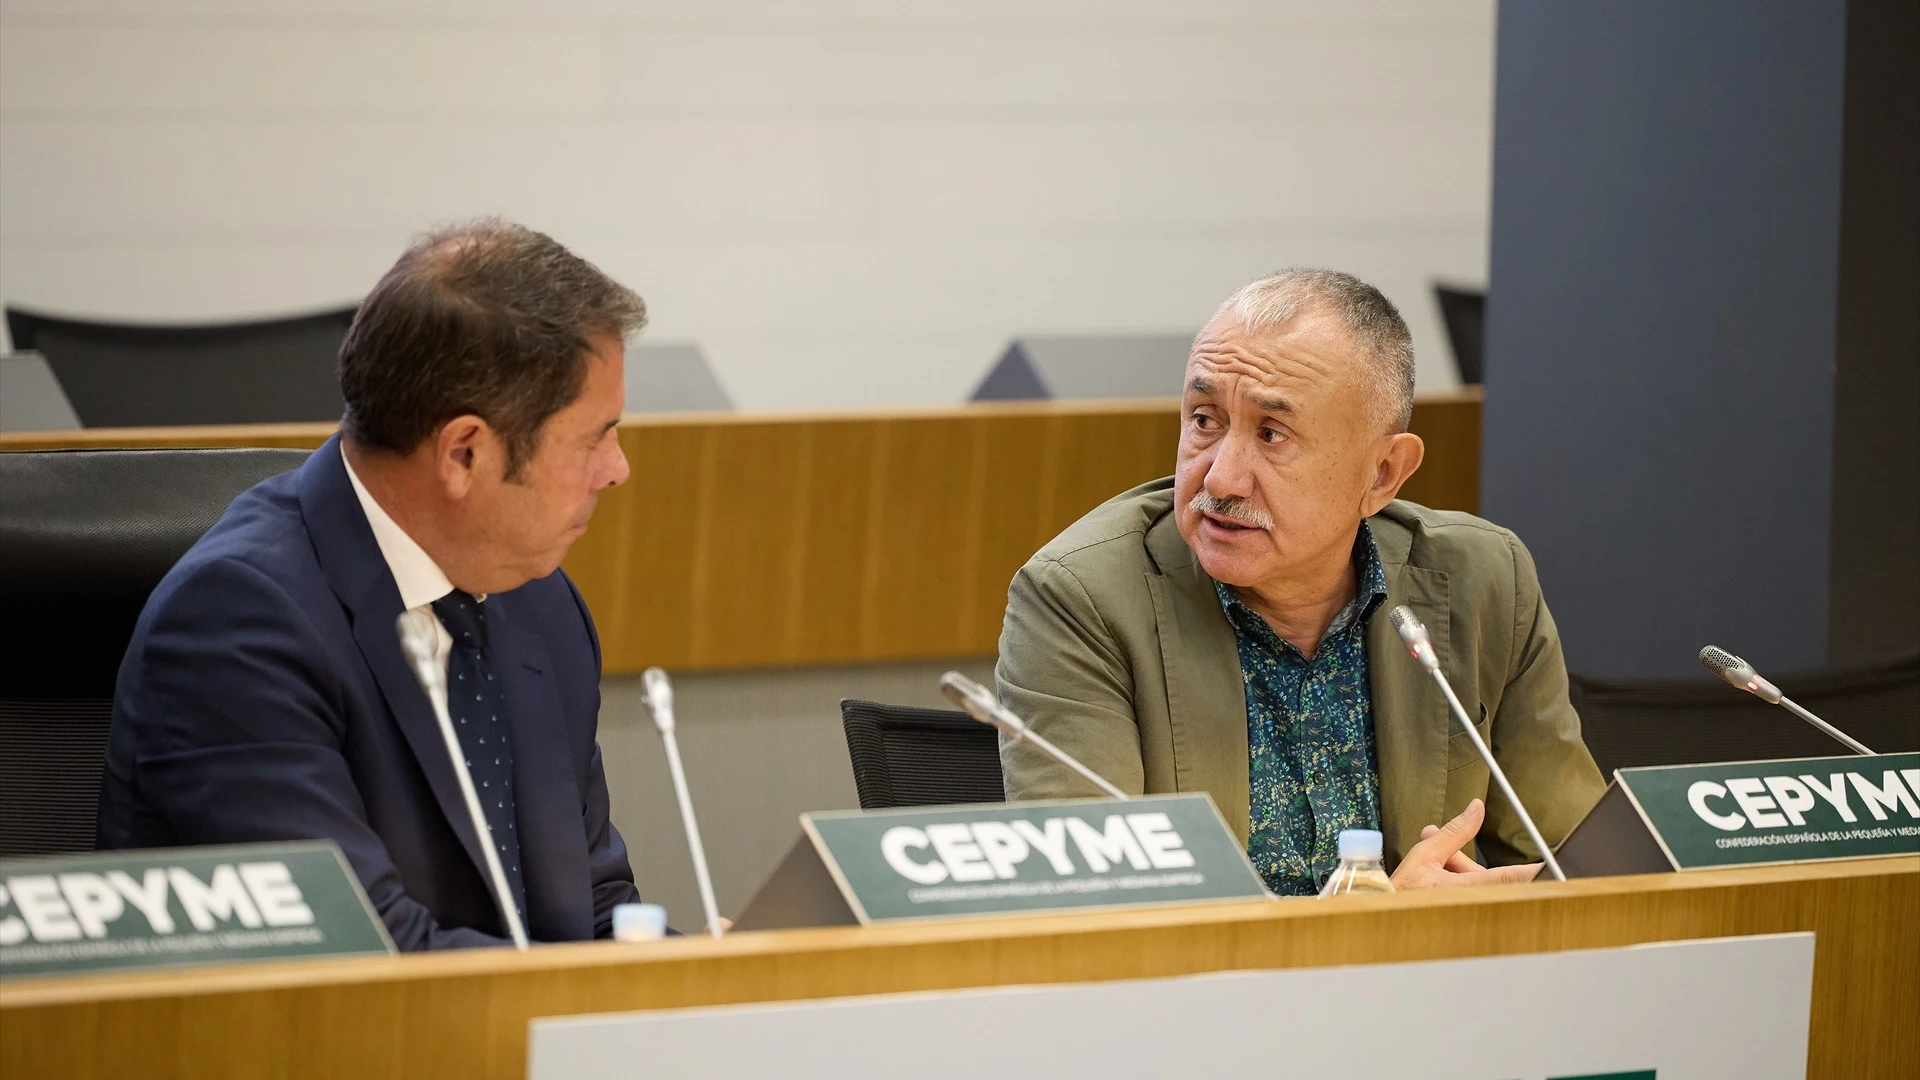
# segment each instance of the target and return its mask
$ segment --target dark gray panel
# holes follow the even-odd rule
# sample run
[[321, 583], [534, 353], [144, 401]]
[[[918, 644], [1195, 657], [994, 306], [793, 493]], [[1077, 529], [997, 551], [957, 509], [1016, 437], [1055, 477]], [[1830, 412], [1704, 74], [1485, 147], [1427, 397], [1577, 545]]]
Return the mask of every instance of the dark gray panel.
[[624, 410], [629, 413], [729, 410], [734, 406], [716, 378], [698, 346], [693, 344], [644, 344], [630, 346], [626, 353], [626, 396]]
[[308, 315], [224, 324], [133, 324], [69, 318], [11, 307], [6, 312], [10, 336], [18, 349], [36, 351], [45, 356], [71, 405], [86, 428], [322, 421], [338, 421], [344, 411], [337, 379], [337, 354], [356, 309], [350, 306]]
[[44, 357], [31, 351], [0, 356], [0, 431], [46, 431], [79, 429], [80, 425], [77, 415]]
[[1920, 5], [1912, 0], [1853, 0], [1848, 7], [1843, 209], [1841, 214], [1839, 330], [1836, 345], [1830, 628], [1829, 656], [1837, 667], [1879, 662], [1920, 653]]
[[1022, 341], [1011, 342], [999, 359], [970, 397], [973, 401], [1046, 399], [1052, 396], [1035, 371], [1023, 348]]
[[1701, 643], [1718, 640], [1765, 667], [1819, 668], [1825, 661], [1844, 8], [1836, 2], [1724, 0], [1683, 4], [1644, 0], [1601, 4], [1531, 1], [1500, 6], [1487, 354], [1483, 505], [1486, 515], [1517, 530], [1534, 552], [1574, 670], [1604, 676], [1691, 676]]
[[1028, 335], [1014, 340], [973, 395], [973, 400], [1040, 398], [1069, 399], [1127, 397], [1176, 397], [1180, 392], [1181, 378], [1193, 338], [1191, 334], [1101, 336]]

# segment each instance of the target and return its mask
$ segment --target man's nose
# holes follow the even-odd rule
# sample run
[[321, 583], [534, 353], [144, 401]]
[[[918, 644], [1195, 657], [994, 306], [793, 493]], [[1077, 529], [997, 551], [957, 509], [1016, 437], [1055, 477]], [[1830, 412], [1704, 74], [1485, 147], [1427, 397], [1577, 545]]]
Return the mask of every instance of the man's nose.
[[603, 488], [617, 486], [623, 483], [629, 478], [631, 468], [617, 437], [610, 441], [611, 459], [606, 468], [603, 482], [599, 486]]
[[1221, 441], [1204, 477], [1204, 489], [1216, 498], [1251, 497], [1254, 486], [1253, 479], [1254, 453], [1250, 438], [1230, 432]]

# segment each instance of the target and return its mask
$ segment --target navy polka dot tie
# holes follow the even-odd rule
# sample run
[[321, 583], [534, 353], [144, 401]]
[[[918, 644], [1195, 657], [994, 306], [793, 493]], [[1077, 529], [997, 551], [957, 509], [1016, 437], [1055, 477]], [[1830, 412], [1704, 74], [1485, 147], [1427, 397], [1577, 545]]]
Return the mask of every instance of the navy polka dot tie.
[[525, 893], [515, 821], [515, 804], [512, 786], [513, 762], [508, 723], [503, 714], [502, 697], [488, 656], [484, 606], [471, 595], [457, 589], [433, 603], [432, 608], [452, 637], [448, 686], [449, 711], [506, 878], [521, 918], [525, 922]]

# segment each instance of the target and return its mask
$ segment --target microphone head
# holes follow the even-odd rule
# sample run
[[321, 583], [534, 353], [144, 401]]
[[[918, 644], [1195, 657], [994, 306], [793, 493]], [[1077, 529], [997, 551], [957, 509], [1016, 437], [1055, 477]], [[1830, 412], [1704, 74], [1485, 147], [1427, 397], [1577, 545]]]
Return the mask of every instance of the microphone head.
[[1732, 685], [1752, 693], [1771, 704], [1779, 704], [1783, 695], [1775, 686], [1755, 672], [1751, 665], [1742, 658], [1716, 646], [1710, 645], [1702, 648], [1698, 658], [1704, 667]]
[[423, 690], [431, 697], [437, 693], [444, 694], [446, 675], [444, 668], [436, 662], [436, 638], [433, 617], [425, 612], [416, 610], [402, 611], [396, 620], [396, 628], [401, 649]]
[[1000, 706], [995, 695], [979, 683], [955, 671], [948, 671], [940, 679], [941, 690], [948, 699], [978, 721], [988, 724], [1012, 736], [1020, 736], [1022, 725]]
[[661, 667], [649, 667], [643, 674], [643, 696], [656, 728], [664, 733], [673, 731], [675, 726], [673, 707], [673, 692], [668, 675]]
[[1432, 647], [1429, 632], [1408, 607], [1401, 605], [1393, 608], [1390, 613], [1390, 621], [1414, 658], [1430, 670], [1438, 670], [1438, 659]]
[[435, 637], [432, 624], [432, 617], [422, 611], [410, 610], [401, 613], [395, 621], [401, 647], [409, 662], [417, 665], [433, 665], [435, 650]]

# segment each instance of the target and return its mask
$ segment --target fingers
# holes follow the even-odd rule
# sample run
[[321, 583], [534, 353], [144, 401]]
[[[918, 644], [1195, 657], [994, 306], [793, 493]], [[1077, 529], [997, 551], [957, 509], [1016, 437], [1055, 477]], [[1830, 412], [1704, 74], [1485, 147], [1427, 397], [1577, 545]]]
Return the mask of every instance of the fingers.
[[[1462, 851], [1457, 851], [1450, 854], [1443, 865], [1445, 870], [1452, 873], [1469, 873], [1485, 869]], [[1422, 842], [1440, 834], [1439, 826], [1426, 825], [1420, 835]]]
[[1422, 840], [1408, 852], [1405, 860], [1444, 866], [1476, 835], [1484, 816], [1484, 807], [1479, 799], [1470, 802], [1464, 811], [1441, 827], [1427, 826], [1422, 830]]
[[1466, 884], [1514, 884], [1532, 881], [1544, 864], [1536, 862], [1516, 865], [1482, 869], [1471, 875], [1472, 880], [1462, 882]]
[[1470, 801], [1467, 806], [1461, 813], [1441, 827], [1438, 832], [1446, 836], [1451, 850], [1458, 851], [1475, 837], [1484, 819], [1484, 803], [1477, 798]]

